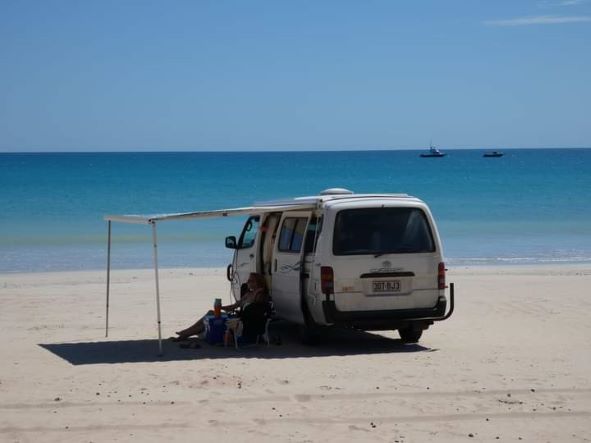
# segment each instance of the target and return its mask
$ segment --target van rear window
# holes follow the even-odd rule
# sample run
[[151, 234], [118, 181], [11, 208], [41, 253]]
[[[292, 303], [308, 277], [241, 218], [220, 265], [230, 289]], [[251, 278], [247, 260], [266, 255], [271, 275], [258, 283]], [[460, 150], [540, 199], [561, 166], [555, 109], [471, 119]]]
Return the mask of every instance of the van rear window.
[[395, 253], [424, 253], [436, 251], [431, 230], [425, 214], [420, 208], [362, 208], [356, 209], [342, 210], [337, 214], [333, 240], [333, 255], [355, 255], [370, 254], [379, 255]]

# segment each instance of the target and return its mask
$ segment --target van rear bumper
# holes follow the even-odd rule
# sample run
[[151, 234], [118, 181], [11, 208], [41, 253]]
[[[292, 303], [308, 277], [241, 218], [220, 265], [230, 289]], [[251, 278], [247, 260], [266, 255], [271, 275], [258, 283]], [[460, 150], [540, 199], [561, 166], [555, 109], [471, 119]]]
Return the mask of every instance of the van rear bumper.
[[450, 283], [450, 305], [448, 313], [446, 315], [447, 301], [446, 296], [440, 296], [434, 306], [430, 308], [398, 310], [352, 311], [340, 311], [333, 300], [327, 300], [323, 301], [323, 311], [327, 323], [351, 328], [366, 330], [385, 330], [396, 329], [404, 327], [411, 323], [424, 326], [425, 330], [431, 324], [436, 321], [441, 321], [448, 318], [452, 315], [454, 308], [454, 284]]

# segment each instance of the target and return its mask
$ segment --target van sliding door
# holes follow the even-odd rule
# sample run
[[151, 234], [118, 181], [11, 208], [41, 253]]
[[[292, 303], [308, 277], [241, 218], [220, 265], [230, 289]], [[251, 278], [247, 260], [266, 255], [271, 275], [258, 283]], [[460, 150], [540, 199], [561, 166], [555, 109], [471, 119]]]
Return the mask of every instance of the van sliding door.
[[302, 312], [301, 295], [301, 273], [303, 269], [303, 247], [310, 214], [303, 212], [291, 212], [283, 214], [278, 235], [275, 242], [272, 269], [273, 276], [272, 281], [272, 296], [278, 315], [295, 323], [304, 324], [304, 317]]

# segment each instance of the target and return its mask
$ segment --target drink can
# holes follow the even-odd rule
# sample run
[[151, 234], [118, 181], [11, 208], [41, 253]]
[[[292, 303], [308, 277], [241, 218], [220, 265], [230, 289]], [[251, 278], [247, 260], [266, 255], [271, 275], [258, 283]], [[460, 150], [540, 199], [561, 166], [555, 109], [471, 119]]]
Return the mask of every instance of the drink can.
[[220, 317], [221, 315], [221, 311], [222, 301], [220, 298], [216, 298], [214, 302], [214, 313], [215, 317]]

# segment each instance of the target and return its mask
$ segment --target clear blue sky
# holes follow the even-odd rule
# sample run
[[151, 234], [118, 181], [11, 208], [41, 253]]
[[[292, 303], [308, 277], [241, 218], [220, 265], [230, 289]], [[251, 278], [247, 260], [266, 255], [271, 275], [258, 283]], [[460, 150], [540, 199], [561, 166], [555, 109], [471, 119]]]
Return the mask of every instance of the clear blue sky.
[[243, 0], [108, 1], [0, 0], [0, 151], [252, 150], [421, 148], [432, 142], [443, 147], [591, 147], [591, 0], [488, 1], [480, 0], [249, 1]]

